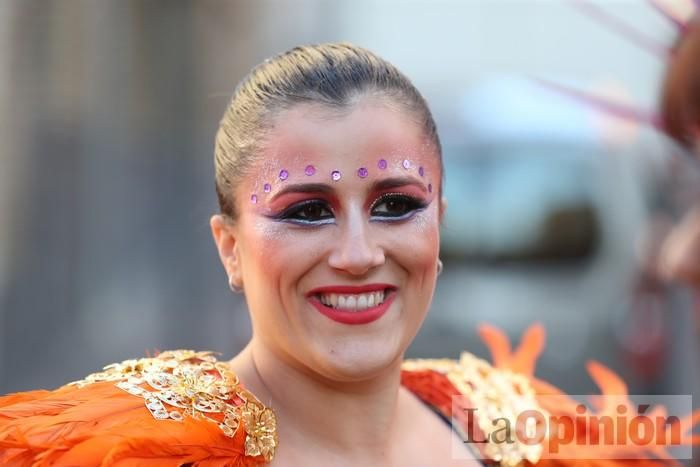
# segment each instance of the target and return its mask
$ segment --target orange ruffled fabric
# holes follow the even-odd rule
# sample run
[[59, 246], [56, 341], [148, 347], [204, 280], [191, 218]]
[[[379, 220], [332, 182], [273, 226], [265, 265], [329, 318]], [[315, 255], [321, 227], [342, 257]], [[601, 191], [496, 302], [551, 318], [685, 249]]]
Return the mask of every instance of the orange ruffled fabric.
[[245, 467], [265, 464], [262, 456], [255, 457], [245, 456], [245, 432], [239, 429], [234, 439], [226, 437], [215, 424], [187, 417], [181, 422], [155, 420], [144, 405], [144, 401], [116, 387], [113, 382], [99, 382], [84, 387], [66, 386], [54, 391], [33, 391], [0, 397], [0, 466], [87, 466], [164, 466], [191, 465], [201, 467]]
[[[533, 376], [537, 359], [544, 347], [545, 331], [541, 325], [533, 325], [525, 333], [519, 347], [513, 351], [506, 335], [498, 329], [485, 325], [479, 328], [480, 335], [490, 351], [494, 368], [508, 370], [526, 376], [535, 390], [538, 404], [552, 416], [563, 416], [574, 420], [578, 403], [554, 386]], [[636, 445], [605, 447], [587, 445], [584, 438], [575, 442], [557, 446], [558, 458], [547, 458], [547, 450], [552, 448], [545, 442], [542, 458], [536, 465], [540, 467], [563, 467], [573, 465], [587, 467], [604, 467], [681, 465], [670, 456], [664, 446], [640, 447]], [[402, 384], [449, 419], [452, 415], [452, 399], [460, 394], [444, 373], [430, 370], [402, 371]], [[596, 416], [610, 415], [614, 419], [614, 412], [621, 402], [627, 404], [631, 414], [633, 406], [627, 397], [627, 385], [614, 372], [599, 363], [592, 361], [587, 364], [588, 372], [600, 390], [602, 396], [620, 396], [614, 398], [615, 403], [606, 405], [600, 402], [607, 399], [601, 398], [591, 400]], [[680, 431], [683, 437], [683, 444], [700, 444], [700, 436], [692, 434], [692, 429], [700, 420], [700, 409], [680, 420]], [[467, 419], [460, 414], [454, 414], [466, 431], [475, 434], [474, 439], [480, 439], [481, 433], [477, 426], [467, 426]], [[664, 407], [655, 407], [647, 415], [665, 415]], [[590, 432], [579, 432], [577, 436], [590, 436]], [[669, 433], [674, 427], [668, 427]]]
[[[264, 457], [245, 456], [245, 430], [238, 430], [233, 438], [226, 437], [215, 424], [186, 417], [182, 422], [156, 420], [144, 406], [144, 400], [120, 389], [112, 382], [98, 382], [82, 387], [68, 385], [54, 391], [32, 391], [0, 397], [0, 466], [48, 466], [89, 465], [112, 466], [164, 466], [189, 465], [202, 467], [217, 466], [251, 466], [264, 464]], [[481, 327], [480, 332], [492, 355], [494, 368], [513, 371], [526, 376], [537, 393], [539, 405], [551, 414], [572, 416], [577, 403], [555, 387], [534, 377], [535, 363], [544, 346], [544, 329], [537, 324], [526, 332], [520, 346], [513, 351], [507, 338], [502, 332], [492, 327]], [[663, 446], [641, 450], [638, 446], [618, 447], [606, 457], [626, 458], [635, 460], [586, 460], [591, 448], [579, 442], [559, 446], [562, 459], [547, 459], [546, 451], [537, 465], [547, 467], [581, 466], [596, 467], [647, 466], [668, 465], [673, 462]], [[452, 417], [452, 397], [460, 394], [445, 374], [432, 370], [402, 372], [402, 384], [447, 417]], [[623, 381], [610, 370], [592, 361], [586, 369], [605, 395], [627, 395], [627, 388]], [[694, 425], [700, 421], [700, 410], [680, 420], [680, 425], [688, 443], [698, 443], [700, 439], [690, 433]], [[597, 414], [611, 413], [615, 408], [597, 403]], [[560, 395], [555, 404], [545, 395]], [[654, 413], [663, 414], [663, 408], [656, 407]]]

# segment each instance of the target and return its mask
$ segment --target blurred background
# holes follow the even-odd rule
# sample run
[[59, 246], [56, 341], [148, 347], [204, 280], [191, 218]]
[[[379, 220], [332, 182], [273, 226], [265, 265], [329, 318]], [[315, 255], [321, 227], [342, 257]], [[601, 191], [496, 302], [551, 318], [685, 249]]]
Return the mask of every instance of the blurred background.
[[[300, 44], [343, 40], [363, 45], [393, 62], [410, 77], [432, 105], [443, 140], [449, 205], [443, 239], [444, 268], [429, 317], [408, 355], [455, 357], [464, 349], [487, 356], [475, 330], [480, 323], [497, 324], [515, 340], [534, 321], [545, 324], [549, 339], [537, 373], [574, 395], [596, 390], [583, 368], [589, 358], [604, 362], [629, 380], [631, 393], [696, 394], [700, 385], [698, 305], [689, 287], [660, 278], [657, 269], [658, 248], [668, 231], [699, 197], [699, 165], [652, 129], [610, 117], [534, 82], [536, 76], [602, 94], [650, 111], [656, 104], [664, 60], [610, 30], [567, 0], [481, 0], [381, 1], [377, 0], [87, 1], [0, 0], [0, 393], [61, 385], [111, 363], [158, 349], [183, 348], [214, 349], [229, 359], [245, 345], [251, 331], [243, 298], [230, 293], [209, 232], [208, 218], [217, 210], [213, 185], [213, 140], [218, 121], [237, 82], [262, 59]], [[645, 0], [593, 2], [665, 46], [672, 44], [678, 31]], [[668, 0], [683, 15], [690, 1]]]

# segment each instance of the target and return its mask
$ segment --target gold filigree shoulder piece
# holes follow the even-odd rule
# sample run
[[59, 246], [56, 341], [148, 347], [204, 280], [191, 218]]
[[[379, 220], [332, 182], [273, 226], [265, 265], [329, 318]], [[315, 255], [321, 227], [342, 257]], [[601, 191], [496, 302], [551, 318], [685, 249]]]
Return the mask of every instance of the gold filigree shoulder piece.
[[265, 406], [250, 392], [241, 386], [238, 378], [225, 363], [217, 361], [213, 352], [199, 352], [187, 350], [164, 351], [153, 358], [144, 358], [124, 361], [106, 366], [103, 371], [89, 375], [84, 379], [69, 384], [80, 387], [103, 381], [114, 382], [116, 386], [130, 394], [144, 399], [145, 406], [156, 420], [182, 421], [188, 417], [215, 423], [226, 436], [233, 438], [240, 428], [246, 432], [245, 451], [246, 456], [263, 456], [267, 462], [272, 460], [278, 442], [275, 413]]
[[[485, 434], [487, 442], [483, 445], [483, 455], [505, 467], [514, 467], [524, 465], [526, 460], [534, 465], [540, 460], [543, 450], [543, 445], [516, 441], [511, 443], [500, 442], [492, 435], [502, 427], [497, 421], [505, 419], [511, 421], [511, 426], [515, 426], [518, 415], [531, 410], [546, 415], [545, 411], [538, 404], [535, 391], [527, 377], [507, 369], [495, 368], [485, 360], [478, 358], [472, 354], [463, 352], [459, 361], [451, 359], [418, 359], [405, 361], [402, 368], [407, 371], [418, 371], [431, 370], [445, 375], [461, 395], [465, 396], [476, 410], [475, 420], [481, 431]], [[535, 427], [525, 427], [530, 430]]]

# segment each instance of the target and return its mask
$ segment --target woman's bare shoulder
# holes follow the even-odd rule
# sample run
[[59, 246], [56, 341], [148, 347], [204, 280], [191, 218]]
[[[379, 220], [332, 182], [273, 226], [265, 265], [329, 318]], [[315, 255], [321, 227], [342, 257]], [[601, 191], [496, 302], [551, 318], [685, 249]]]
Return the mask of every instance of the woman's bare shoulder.
[[52, 391], [33, 391], [0, 396], [0, 463], [31, 464], [40, 460], [59, 465], [88, 465], [139, 459], [176, 461], [180, 464], [213, 461], [229, 465], [252, 465], [265, 463], [273, 457], [277, 441], [275, 414], [243, 387], [227, 363], [218, 361], [213, 352], [177, 350], [163, 352], [154, 357], [138, 358], [108, 365], [103, 370]]

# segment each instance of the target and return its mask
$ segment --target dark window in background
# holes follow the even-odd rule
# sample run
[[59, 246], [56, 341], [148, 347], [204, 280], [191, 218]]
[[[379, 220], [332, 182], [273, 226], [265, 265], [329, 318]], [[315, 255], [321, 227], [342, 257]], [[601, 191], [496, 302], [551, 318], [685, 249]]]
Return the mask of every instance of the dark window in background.
[[445, 189], [448, 205], [442, 236], [442, 254], [447, 259], [464, 259], [488, 261], [555, 262], [586, 259], [595, 253], [600, 237], [600, 225], [593, 199], [594, 175], [591, 165], [592, 147], [531, 142], [518, 144], [506, 142], [498, 144], [446, 147], [444, 152], [447, 181]]

